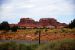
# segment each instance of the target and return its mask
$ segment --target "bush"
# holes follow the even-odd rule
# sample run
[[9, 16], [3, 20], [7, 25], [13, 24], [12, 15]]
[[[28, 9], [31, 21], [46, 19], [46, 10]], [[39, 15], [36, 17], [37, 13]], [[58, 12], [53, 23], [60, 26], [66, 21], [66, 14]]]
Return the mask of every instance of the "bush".
[[16, 32], [18, 28], [18, 26], [14, 26], [11, 28], [12, 32]]
[[69, 23], [69, 28], [75, 28], [75, 18], [73, 21], [71, 21], [70, 25]]
[[3, 21], [0, 25], [0, 30], [5, 30], [6, 31], [10, 30], [10, 27], [8, 22], [7, 21]]

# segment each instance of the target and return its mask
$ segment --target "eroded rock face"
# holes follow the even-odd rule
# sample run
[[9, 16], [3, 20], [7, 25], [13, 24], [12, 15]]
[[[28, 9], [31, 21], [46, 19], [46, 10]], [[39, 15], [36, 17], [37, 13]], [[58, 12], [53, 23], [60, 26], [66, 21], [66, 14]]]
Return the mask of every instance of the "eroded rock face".
[[33, 19], [29, 18], [21, 18], [19, 24], [34, 24], [35, 21]]
[[47, 26], [51, 25], [55, 26], [57, 24], [57, 20], [53, 18], [43, 18], [39, 20], [39, 23], [43, 26]]
[[66, 26], [66, 24], [64, 23], [59, 23], [56, 19], [52, 18], [42, 18], [38, 21], [34, 21], [33, 19], [29, 18], [21, 18], [19, 24], [18, 22], [18, 26], [23, 27], [33, 27], [31, 28], [38, 27], [42, 27], [53, 26], [57, 28], [57, 27], [62, 26]]
[[35, 21], [33, 19], [29, 18], [21, 18], [19, 23], [18, 24], [19, 26], [26, 27], [34, 27], [35, 25]]

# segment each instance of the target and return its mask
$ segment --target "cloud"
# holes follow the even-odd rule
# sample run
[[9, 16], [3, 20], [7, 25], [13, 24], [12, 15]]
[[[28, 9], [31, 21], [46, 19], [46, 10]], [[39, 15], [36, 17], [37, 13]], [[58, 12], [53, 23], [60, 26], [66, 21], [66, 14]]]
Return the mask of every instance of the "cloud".
[[[53, 17], [53, 18], [57, 18], [57, 16], [75, 16], [74, 12], [75, 13], [75, 11], [74, 11], [75, 7], [74, 6], [75, 4], [74, 4], [74, 0], [8, 0], [7, 3], [2, 3], [1, 9], [2, 9], [1, 13], [0, 13], [3, 18], [3, 16], [6, 17], [7, 16], [9, 19], [8, 21], [10, 21], [10, 19], [12, 19], [13, 17], [10, 16], [14, 16], [14, 17], [17, 17], [20, 18], [25, 16], [25, 17], [29, 17], [34, 19], [39, 20], [39, 18], [43, 18], [44, 17], [45, 18], [45, 17]], [[5, 1], [5, 0], [4, 0]], [[11, 18], [10, 17], [11, 17]], [[7, 18], [6, 18], [7, 19]], [[3, 20], [4, 20], [4, 19]]]

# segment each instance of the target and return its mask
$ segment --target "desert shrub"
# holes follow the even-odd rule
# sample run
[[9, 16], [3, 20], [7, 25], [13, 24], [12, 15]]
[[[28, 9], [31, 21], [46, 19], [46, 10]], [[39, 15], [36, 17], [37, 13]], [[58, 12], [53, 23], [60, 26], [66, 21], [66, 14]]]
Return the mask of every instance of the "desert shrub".
[[62, 33], [69, 33], [70, 32], [69, 29], [63, 28], [61, 30]]
[[0, 43], [0, 50], [75, 50], [75, 39], [63, 39], [65, 40], [52, 41], [51, 41], [48, 43], [38, 45], [40, 44], [32, 44], [20, 43], [11, 42], [5, 43]]
[[72, 33], [70, 34], [74, 33], [73, 34], [75, 33], [75, 29], [73, 28], [74, 29], [64, 28], [60, 30], [63, 32], [61, 33]]
[[24, 44], [12, 42], [9, 42], [5, 43], [0, 43], [0, 50], [35, 50], [38, 46], [38, 44], [28, 44], [24, 43]]
[[11, 28], [12, 32], [16, 32], [18, 28], [18, 26], [14, 26]]
[[45, 29], [45, 32], [49, 31], [47, 30], [49, 29]]
[[19, 48], [17, 49], [22, 50], [35, 50], [38, 46], [38, 44], [19, 44]]
[[66, 40], [56, 41], [51, 41], [50, 43], [41, 45], [35, 50], [75, 50], [75, 40], [69, 39], [64, 39]]
[[0, 46], [0, 50], [16, 50], [17, 44], [13, 42], [9, 43], [1, 43]]
[[72, 28], [70, 32], [73, 34], [75, 34], [75, 27], [73, 30]]
[[54, 33], [61, 33], [61, 30], [57, 29], [51, 29], [47, 32]]

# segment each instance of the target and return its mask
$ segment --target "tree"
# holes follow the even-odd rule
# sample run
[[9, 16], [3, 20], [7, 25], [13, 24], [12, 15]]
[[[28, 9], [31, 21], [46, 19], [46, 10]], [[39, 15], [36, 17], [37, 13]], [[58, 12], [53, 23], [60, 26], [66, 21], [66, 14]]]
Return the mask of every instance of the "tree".
[[5, 30], [6, 31], [10, 30], [10, 27], [8, 22], [7, 21], [3, 21], [0, 25], [0, 30]]
[[69, 28], [75, 28], [75, 18], [73, 21], [71, 21], [70, 25], [69, 23]]
[[18, 26], [15, 26], [15, 25], [11, 28], [12, 32], [16, 32], [18, 28]]
[[0, 30], [2, 30], [2, 27], [0, 23]]

